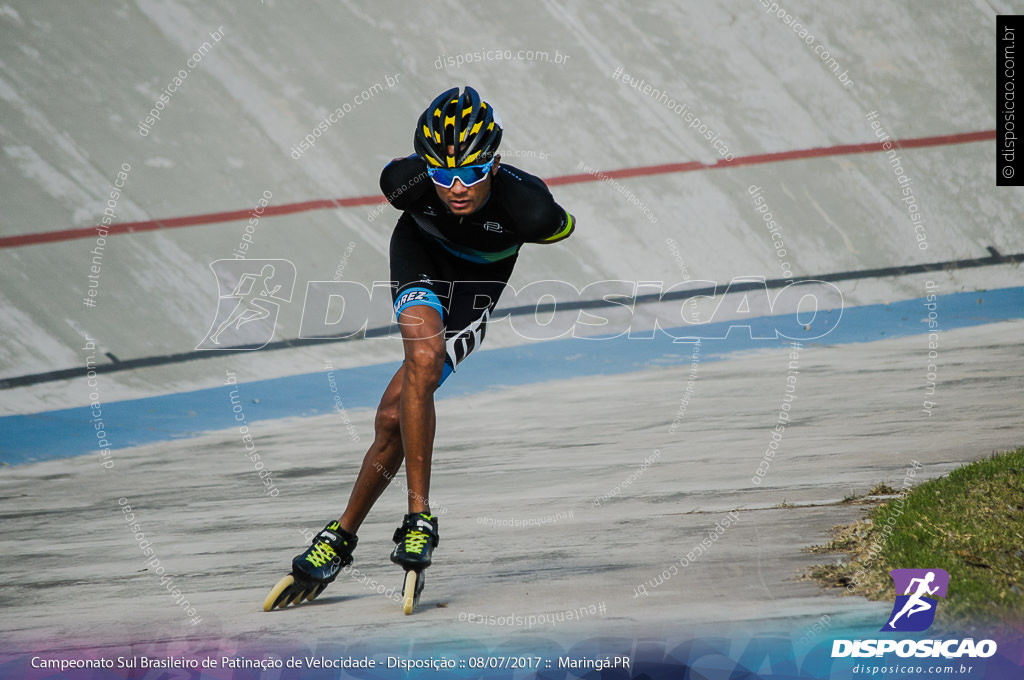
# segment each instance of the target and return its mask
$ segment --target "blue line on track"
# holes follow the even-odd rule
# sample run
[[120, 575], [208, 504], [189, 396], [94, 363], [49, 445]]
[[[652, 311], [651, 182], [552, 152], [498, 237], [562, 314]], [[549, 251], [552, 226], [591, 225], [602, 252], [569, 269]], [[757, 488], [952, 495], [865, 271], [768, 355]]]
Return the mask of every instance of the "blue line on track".
[[[229, 393], [237, 387], [236, 403], [240, 404], [247, 422], [330, 413], [335, 407], [326, 372], [312, 373], [133, 400], [102, 404], [102, 422], [112, 449], [193, 436], [203, 432], [238, 427]], [[674, 343], [669, 335], [659, 332], [651, 339], [621, 337], [601, 340], [571, 338], [482, 351], [473, 355], [456, 374], [450, 377], [438, 394], [439, 398], [467, 395], [494, 388], [586, 376], [621, 374], [656, 367], [689, 364], [693, 353], [688, 344]], [[98, 452], [91, 407], [81, 407], [0, 418], [0, 461], [15, 465]], [[924, 299], [843, 309], [841, 320], [828, 334], [807, 344], [821, 346], [881, 340], [929, 332]], [[1024, 317], [1024, 286], [980, 292], [966, 292], [937, 297], [939, 329], [945, 331]], [[736, 321], [699, 326], [702, 342], [701, 361], [722, 360], [743, 352], [780, 347], [786, 339], [751, 339], [770, 336], [783, 317], [763, 317], [749, 321], [752, 332], [735, 327]], [[334, 378], [346, 409], [374, 407], [398, 363], [334, 370]], [[838, 310], [815, 320], [809, 335], [820, 335], [839, 316]]]

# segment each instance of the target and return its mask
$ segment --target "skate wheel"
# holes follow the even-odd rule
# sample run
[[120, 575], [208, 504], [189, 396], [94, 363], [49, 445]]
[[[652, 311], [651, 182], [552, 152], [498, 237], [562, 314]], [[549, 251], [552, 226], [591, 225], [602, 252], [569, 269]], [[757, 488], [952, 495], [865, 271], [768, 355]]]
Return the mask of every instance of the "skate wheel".
[[263, 610], [268, 612], [278, 606], [285, 607], [290, 600], [291, 591], [291, 587], [294, 583], [294, 578], [290, 573], [277, 582], [266, 598], [263, 604]]
[[323, 592], [326, 587], [326, 584], [316, 587], [306, 598], [306, 602], [310, 602], [314, 600]]
[[418, 578], [417, 572], [410, 570], [406, 572], [403, 590], [403, 611], [405, 615], [411, 615], [418, 600], [417, 584]]
[[403, 588], [403, 611], [406, 615], [410, 615], [418, 604], [425, 582], [425, 576], [422, 571], [407, 570]]
[[293, 587], [290, 596], [285, 603], [280, 606], [283, 608], [293, 604], [297, 604], [303, 602], [309, 592], [302, 584], [297, 582]]

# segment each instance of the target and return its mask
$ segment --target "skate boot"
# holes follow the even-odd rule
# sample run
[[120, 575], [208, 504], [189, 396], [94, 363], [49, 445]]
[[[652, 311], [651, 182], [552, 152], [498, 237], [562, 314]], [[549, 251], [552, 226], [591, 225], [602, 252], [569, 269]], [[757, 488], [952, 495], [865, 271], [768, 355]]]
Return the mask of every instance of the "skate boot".
[[406, 572], [403, 588], [403, 610], [406, 615], [411, 614], [417, 604], [425, 583], [423, 571], [430, 566], [433, 549], [439, 542], [437, 517], [424, 513], [413, 513], [405, 516], [402, 526], [397, 529], [393, 537], [396, 546], [391, 556], [391, 561], [405, 568]]
[[264, 611], [269, 611], [277, 607], [283, 608], [291, 604], [314, 600], [337, 576], [341, 569], [353, 562], [352, 553], [356, 546], [358, 540], [356, 536], [343, 530], [337, 522], [331, 522], [314, 539], [309, 549], [292, 559], [292, 572], [277, 583], [265, 600]]

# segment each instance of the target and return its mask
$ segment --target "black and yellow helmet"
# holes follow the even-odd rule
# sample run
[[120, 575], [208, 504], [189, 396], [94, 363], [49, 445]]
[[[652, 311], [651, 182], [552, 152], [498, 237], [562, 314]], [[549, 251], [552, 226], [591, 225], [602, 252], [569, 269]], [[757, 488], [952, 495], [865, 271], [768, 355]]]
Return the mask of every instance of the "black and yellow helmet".
[[[482, 100], [472, 87], [467, 86], [460, 96], [459, 88], [453, 88], [436, 97], [419, 118], [414, 138], [414, 147], [417, 154], [424, 159], [430, 167], [452, 168], [483, 163], [491, 160], [498, 148], [502, 135], [501, 119], [490, 105]], [[454, 155], [448, 155], [448, 146], [454, 147]]]

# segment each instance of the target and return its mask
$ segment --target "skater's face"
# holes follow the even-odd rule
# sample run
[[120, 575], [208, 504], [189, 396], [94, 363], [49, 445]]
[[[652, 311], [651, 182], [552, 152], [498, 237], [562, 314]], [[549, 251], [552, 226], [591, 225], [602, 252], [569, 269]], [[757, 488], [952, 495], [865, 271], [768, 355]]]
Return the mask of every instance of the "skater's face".
[[[438, 196], [452, 214], [462, 216], [471, 214], [482, 208], [490, 192], [493, 177], [498, 171], [500, 159], [500, 155], [496, 155], [490, 172], [485, 179], [469, 187], [464, 186], [457, 177], [451, 187], [447, 188], [433, 184]], [[454, 156], [454, 148], [449, 146], [449, 154]]]

